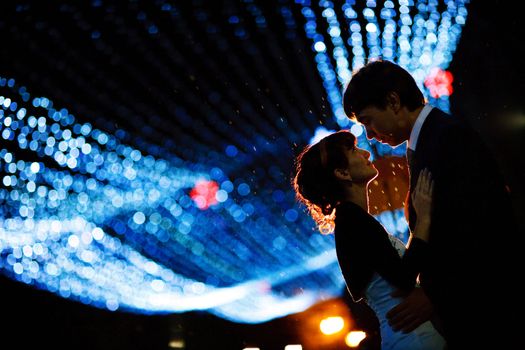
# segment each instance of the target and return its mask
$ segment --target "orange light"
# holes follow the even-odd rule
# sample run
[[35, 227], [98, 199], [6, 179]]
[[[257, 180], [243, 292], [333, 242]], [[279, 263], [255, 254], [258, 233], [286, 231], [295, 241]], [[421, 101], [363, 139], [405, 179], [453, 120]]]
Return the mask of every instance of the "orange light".
[[349, 347], [353, 348], [358, 346], [362, 340], [366, 338], [366, 333], [363, 331], [352, 331], [347, 334], [345, 338], [345, 342]]
[[184, 349], [185, 345], [185, 343], [183, 339], [173, 339], [169, 342], [168, 346], [169, 348], [174, 349]]
[[326, 335], [331, 335], [336, 333], [342, 330], [344, 326], [344, 320], [343, 318], [339, 316], [334, 316], [336, 317], [328, 317], [324, 319], [320, 322], [320, 328], [322, 333]]
[[291, 345], [286, 345], [284, 349], [285, 350], [302, 350], [302, 345], [298, 344], [289, 344]]

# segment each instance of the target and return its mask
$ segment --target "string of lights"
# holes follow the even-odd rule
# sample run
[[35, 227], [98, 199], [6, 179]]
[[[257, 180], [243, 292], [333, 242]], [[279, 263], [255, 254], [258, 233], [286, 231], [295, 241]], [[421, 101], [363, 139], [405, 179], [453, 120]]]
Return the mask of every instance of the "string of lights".
[[[348, 120], [342, 108], [342, 92], [353, 71], [372, 58], [393, 59], [413, 73], [428, 99], [447, 111], [452, 75], [446, 71], [467, 16], [466, 1], [377, 1], [311, 2], [306, 0], [266, 2], [252, 0], [228, 1], [212, 5], [197, 0], [183, 5], [171, 1], [107, 3], [93, 0], [89, 6], [56, 2], [44, 10], [38, 5], [18, 5], [10, 20], [9, 33], [15, 42], [26, 43], [23, 55], [12, 60], [9, 74], [0, 73], [0, 201], [0, 272], [13, 279], [98, 308], [149, 314], [205, 310], [235, 322], [258, 323], [304, 310], [322, 300], [340, 296], [344, 288], [331, 237], [320, 235], [306, 211], [297, 204], [290, 180], [294, 151], [334, 130], [348, 127], [358, 138], [359, 146], [370, 150], [374, 156], [404, 156], [403, 146], [395, 148], [367, 139], [361, 126]], [[401, 207], [376, 214], [378, 219], [390, 232], [404, 238], [408, 229]], [[292, 55], [296, 64], [290, 65], [287, 60]]]

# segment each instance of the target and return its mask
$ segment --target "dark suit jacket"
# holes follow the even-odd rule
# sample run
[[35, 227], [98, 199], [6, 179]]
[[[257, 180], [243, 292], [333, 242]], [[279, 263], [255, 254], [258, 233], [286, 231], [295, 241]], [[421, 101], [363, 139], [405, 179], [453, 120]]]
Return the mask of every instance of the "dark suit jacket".
[[[482, 334], [497, 327], [502, 331], [508, 331], [511, 316], [518, 320], [523, 317], [522, 311], [513, 308], [524, 304], [519, 300], [524, 298], [516, 292], [515, 280], [523, 276], [522, 263], [517, 261], [519, 249], [523, 249], [523, 239], [517, 228], [508, 189], [498, 169], [497, 163], [479, 136], [466, 124], [434, 107], [422, 127], [410, 169], [410, 191], [414, 188], [420, 171], [425, 168], [430, 169], [434, 182], [433, 212], [429, 243], [424, 247], [417, 245], [408, 249], [428, 249], [424, 255], [430, 258], [421, 268], [420, 283], [434, 303], [438, 314], [442, 317], [447, 338], [453, 346], [468, 341], [472, 344], [487, 344]], [[408, 200], [409, 223], [413, 230], [417, 219], [409, 197]], [[468, 327], [474, 327], [475, 332], [467, 331]]]

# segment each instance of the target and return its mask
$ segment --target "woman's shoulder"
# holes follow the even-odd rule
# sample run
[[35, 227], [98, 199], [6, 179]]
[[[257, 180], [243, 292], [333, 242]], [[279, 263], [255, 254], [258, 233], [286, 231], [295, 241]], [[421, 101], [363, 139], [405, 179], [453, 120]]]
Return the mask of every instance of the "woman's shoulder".
[[336, 219], [339, 218], [343, 218], [349, 216], [369, 216], [368, 212], [358, 205], [350, 201], [349, 201], [338, 204], [335, 209], [335, 213]]
[[354, 227], [360, 227], [364, 225], [370, 225], [374, 226], [379, 224], [375, 217], [368, 213], [368, 211], [364, 209], [360, 206], [352, 202], [345, 202], [340, 204], [336, 207], [335, 214], [335, 224], [348, 224]]
[[350, 202], [346, 202], [336, 206], [335, 223], [335, 236], [338, 237], [338, 233], [342, 233], [346, 237], [353, 237], [353, 239], [364, 239], [364, 237], [369, 237], [374, 236], [374, 232], [378, 232], [384, 229], [375, 217], [374, 217], [357, 204]]

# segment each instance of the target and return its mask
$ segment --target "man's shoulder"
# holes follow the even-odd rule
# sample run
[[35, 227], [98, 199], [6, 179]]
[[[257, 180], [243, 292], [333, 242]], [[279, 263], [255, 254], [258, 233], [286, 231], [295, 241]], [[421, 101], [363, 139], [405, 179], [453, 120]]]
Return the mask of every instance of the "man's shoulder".
[[457, 123], [454, 119], [454, 117], [438, 108], [434, 107], [429, 114], [425, 120], [422, 126], [418, 143], [418, 148], [420, 142], [423, 143], [429, 142], [433, 143], [436, 141], [431, 141], [441, 138], [441, 136], [445, 130], [450, 128], [454, 128]]
[[470, 133], [474, 132], [470, 125], [464, 120], [460, 118], [442, 110], [436, 107], [434, 107], [430, 113], [425, 126], [426, 126], [427, 132], [434, 134], [457, 134]]
[[480, 152], [484, 154], [488, 157], [488, 151], [486, 143], [479, 132], [472, 127], [470, 123], [463, 119], [445, 112], [434, 107], [435, 112], [427, 118], [429, 122], [424, 131], [424, 136], [422, 136], [422, 141], [428, 144], [432, 151], [443, 153], [451, 152], [456, 153], [461, 150], [468, 152]]
[[462, 120], [460, 119], [448, 112], [446, 112], [441, 109], [437, 107], [434, 107], [429, 114], [427, 120], [429, 123], [433, 123], [445, 126], [451, 126], [460, 125], [462, 124]]

